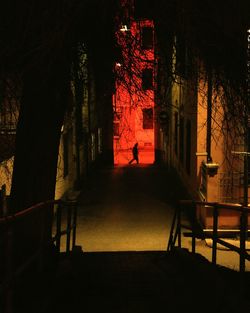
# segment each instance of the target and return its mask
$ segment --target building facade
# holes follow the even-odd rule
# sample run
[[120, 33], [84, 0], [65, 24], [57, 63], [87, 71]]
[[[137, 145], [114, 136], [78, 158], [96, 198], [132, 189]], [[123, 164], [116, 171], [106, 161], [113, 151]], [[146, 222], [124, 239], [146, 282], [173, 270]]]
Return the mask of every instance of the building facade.
[[[244, 189], [249, 187], [244, 186], [243, 174], [244, 170], [244, 157], [240, 154], [245, 150], [243, 125], [238, 126], [228, 118], [228, 112], [224, 111], [227, 106], [224, 91], [218, 87], [215, 74], [203, 65], [202, 60], [190, 58], [185, 42], [180, 44], [178, 38], [173, 35], [172, 42], [168, 52], [172, 65], [167, 67], [162, 58], [166, 58], [166, 54], [161, 54], [161, 50], [157, 53], [159, 57], [158, 64], [162, 64], [158, 70], [159, 80], [161, 84], [158, 89], [157, 100], [159, 123], [157, 129], [157, 153], [159, 160], [179, 176], [192, 199], [200, 201], [235, 203], [243, 203]], [[222, 210], [219, 217], [219, 227], [225, 229], [238, 228], [240, 221], [239, 214], [226, 210]], [[203, 227], [210, 229], [213, 221], [212, 212], [204, 206], [196, 212], [198, 220]], [[178, 50], [183, 50], [181, 54]], [[242, 107], [240, 102], [238, 107]]]
[[152, 20], [140, 18], [135, 19], [133, 2], [129, 1], [121, 1], [121, 16], [118, 16], [116, 38], [121, 51], [121, 60], [115, 63], [115, 90], [113, 98], [113, 133], [114, 155], [114, 164], [124, 164], [128, 163], [132, 156], [131, 150], [135, 143], [138, 143], [140, 163], [152, 164], [154, 161], [154, 145], [155, 139], [154, 135], [155, 123], [155, 115], [154, 111], [155, 103], [155, 90], [156, 86], [155, 79], [154, 33], [154, 25]]

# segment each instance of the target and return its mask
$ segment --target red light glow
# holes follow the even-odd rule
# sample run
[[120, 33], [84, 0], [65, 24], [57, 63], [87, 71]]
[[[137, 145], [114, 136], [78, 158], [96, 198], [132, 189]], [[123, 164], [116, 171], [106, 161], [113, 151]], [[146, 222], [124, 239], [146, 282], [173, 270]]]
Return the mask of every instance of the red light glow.
[[[116, 90], [113, 99], [113, 106], [114, 118], [113, 122], [114, 128], [114, 134], [113, 138], [114, 146], [114, 164], [127, 164], [132, 158], [132, 148], [136, 142], [138, 143], [139, 157], [139, 163], [150, 164], [154, 163], [154, 90], [155, 86], [154, 75], [153, 27], [152, 21], [140, 21], [140, 23], [132, 21], [128, 32], [117, 32], [117, 40], [122, 49], [123, 57], [123, 64], [117, 62], [115, 67], [116, 77]], [[143, 43], [143, 29], [147, 36]]]

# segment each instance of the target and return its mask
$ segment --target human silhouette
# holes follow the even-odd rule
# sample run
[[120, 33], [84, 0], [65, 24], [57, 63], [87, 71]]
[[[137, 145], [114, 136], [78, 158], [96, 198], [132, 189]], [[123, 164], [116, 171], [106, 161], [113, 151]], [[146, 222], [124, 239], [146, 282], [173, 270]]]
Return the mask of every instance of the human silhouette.
[[138, 143], [137, 143], [133, 146], [132, 151], [133, 157], [129, 162], [130, 165], [133, 161], [136, 161], [138, 165], [139, 161], [138, 156]]

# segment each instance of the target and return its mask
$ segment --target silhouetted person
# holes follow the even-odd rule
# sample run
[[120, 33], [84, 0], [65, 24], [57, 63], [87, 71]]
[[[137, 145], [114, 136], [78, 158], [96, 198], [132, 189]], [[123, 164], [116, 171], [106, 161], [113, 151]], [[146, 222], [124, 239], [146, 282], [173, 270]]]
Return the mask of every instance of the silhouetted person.
[[133, 147], [132, 149], [133, 159], [132, 158], [129, 162], [130, 165], [133, 161], [136, 161], [138, 165], [139, 161], [138, 156], [138, 143], [136, 143]]

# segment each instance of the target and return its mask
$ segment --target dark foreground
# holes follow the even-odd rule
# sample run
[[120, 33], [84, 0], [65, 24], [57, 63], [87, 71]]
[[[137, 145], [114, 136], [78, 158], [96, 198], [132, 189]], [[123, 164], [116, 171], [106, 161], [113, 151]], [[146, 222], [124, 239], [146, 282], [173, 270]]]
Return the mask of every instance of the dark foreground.
[[98, 312], [109, 313], [135, 313], [180, 312], [187, 313], [191, 312], [214, 313], [232, 312], [243, 313], [250, 312], [249, 290], [250, 286], [248, 273], [243, 282], [238, 273], [222, 267], [215, 267], [200, 255], [193, 255], [184, 249], [178, 249], [169, 253], [157, 251], [153, 252], [123, 252], [83, 253], [79, 250], [69, 257], [62, 255], [58, 264], [39, 277], [32, 276], [18, 287], [19, 292], [16, 301], [15, 312], [22, 313], [60, 313], [94, 313]]
[[[174, 203], [179, 199], [186, 199], [186, 195], [176, 176], [166, 172], [156, 167], [140, 167], [134, 166], [105, 170], [91, 179], [91, 188], [84, 192], [79, 199], [78, 244], [86, 253], [77, 248], [69, 257], [62, 253], [59, 258], [54, 256], [48, 264], [47, 269], [40, 275], [29, 273], [16, 287], [15, 313], [150, 313], [156, 313], [160, 312], [171, 313], [245, 313], [250, 312], [250, 285], [249, 272], [245, 275], [244, 279], [236, 272], [219, 266], [215, 267], [199, 254], [193, 255], [185, 249], [176, 249], [168, 254], [162, 250], [166, 248]], [[136, 247], [135, 242], [144, 236], [146, 241], [162, 227], [163, 237], [155, 235], [154, 248], [162, 237], [163, 247], [157, 251], [103, 252], [90, 252], [96, 251], [90, 235], [91, 232], [104, 251], [115, 251], [105, 249], [102, 237], [112, 243], [117, 243], [116, 248], [126, 241], [129, 233], [133, 238], [132, 247]], [[142, 229], [141, 235], [136, 237], [138, 229]], [[90, 249], [85, 250], [88, 244]]]

